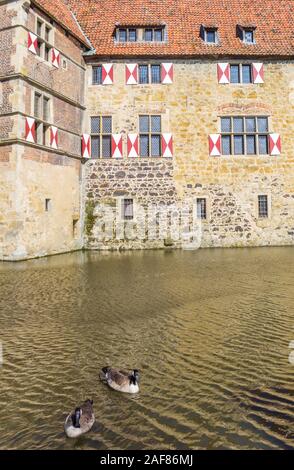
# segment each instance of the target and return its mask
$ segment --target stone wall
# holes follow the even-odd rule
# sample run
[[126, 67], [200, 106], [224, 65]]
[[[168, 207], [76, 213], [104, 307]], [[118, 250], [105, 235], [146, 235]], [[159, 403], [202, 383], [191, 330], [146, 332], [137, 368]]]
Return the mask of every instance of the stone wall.
[[[95, 204], [109, 196], [113, 198], [123, 195], [147, 202], [164, 200], [167, 204], [171, 199], [193, 204], [198, 196], [207, 198], [208, 219], [202, 222], [202, 247], [254, 246], [294, 244], [294, 151], [293, 146], [294, 124], [294, 61], [264, 61], [265, 84], [232, 85], [219, 85], [217, 79], [217, 62], [210, 60], [178, 61], [174, 63], [174, 83], [170, 85], [138, 85], [126, 86], [125, 81], [125, 62], [115, 62], [114, 67], [114, 86], [91, 86], [91, 66], [88, 67], [87, 78], [88, 87], [86, 128], [90, 133], [90, 117], [96, 115], [113, 115], [113, 133], [123, 133], [124, 158], [116, 162], [88, 162], [85, 179], [86, 201], [94, 200]], [[282, 141], [282, 154], [278, 156], [232, 156], [210, 157], [208, 147], [208, 135], [220, 132], [220, 116], [260, 116], [269, 115], [270, 132], [280, 133]], [[174, 157], [168, 164], [166, 159], [127, 159], [126, 134], [138, 132], [138, 116], [145, 114], [162, 114], [163, 132], [173, 133]], [[94, 248], [117, 248], [117, 241], [95, 241], [100, 220], [94, 216], [92, 233], [86, 239], [87, 246]], [[257, 200], [260, 194], [268, 195], [270, 203], [269, 219], [258, 219]], [[172, 173], [162, 174], [160, 181], [162, 190], [158, 192], [158, 180], [150, 178], [150, 165], [173, 167]], [[120, 241], [120, 248], [148, 247], [148, 242], [130, 241]], [[173, 197], [168, 189], [173, 188]]]
[[[36, 14], [45, 20], [50, 20], [41, 12], [28, 6], [28, 2], [21, 0], [0, 5], [0, 78], [0, 183], [1, 187], [0, 208], [0, 260], [17, 260], [59, 253], [82, 248], [81, 185], [81, 139], [83, 115], [85, 65], [83, 65], [82, 48], [76, 40], [69, 36], [57, 25], [53, 25], [53, 46], [61, 52], [61, 65], [59, 69], [28, 51], [28, 31], [36, 32]], [[59, 145], [57, 150], [50, 148], [48, 130], [46, 146], [25, 142], [25, 116], [34, 117], [34, 95], [35, 91], [50, 98], [50, 123], [58, 128]]]

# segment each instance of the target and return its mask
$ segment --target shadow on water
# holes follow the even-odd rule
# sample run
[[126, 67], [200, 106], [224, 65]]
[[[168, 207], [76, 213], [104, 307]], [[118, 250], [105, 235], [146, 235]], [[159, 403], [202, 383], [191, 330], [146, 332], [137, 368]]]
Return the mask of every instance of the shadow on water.
[[[189, 449], [294, 449], [294, 366], [289, 363], [289, 342], [294, 339], [294, 266], [293, 262], [294, 248], [235, 249], [163, 252], [129, 252], [120, 254], [84, 252], [14, 264], [0, 264], [0, 340], [3, 346], [3, 364], [0, 370], [1, 386], [0, 449], [11, 449]], [[99, 381], [99, 368], [109, 364], [140, 369], [142, 373], [141, 392], [134, 397], [113, 392]], [[96, 423], [91, 433], [76, 440], [66, 440], [63, 431], [63, 423], [69, 411], [80, 401], [90, 397], [94, 399]]]

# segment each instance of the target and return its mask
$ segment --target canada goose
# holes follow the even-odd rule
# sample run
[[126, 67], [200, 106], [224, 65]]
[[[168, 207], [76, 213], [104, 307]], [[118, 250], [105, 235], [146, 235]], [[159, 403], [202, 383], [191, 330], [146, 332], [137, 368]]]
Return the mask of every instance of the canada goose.
[[102, 368], [100, 377], [112, 388], [117, 391], [134, 394], [139, 392], [139, 384], [138, 386], [139, 378], [139, 371], [136, 369], [130, 372], [125, 371], [109, 367]]
[[79, 436], [90, 431], [95, 421], [95, 418], [93, 408], [93, 400], [86, 400], [83, 404], [75, 409], [66, 419], [64, 427], [66, 435], [70, 438], [74, 438]]

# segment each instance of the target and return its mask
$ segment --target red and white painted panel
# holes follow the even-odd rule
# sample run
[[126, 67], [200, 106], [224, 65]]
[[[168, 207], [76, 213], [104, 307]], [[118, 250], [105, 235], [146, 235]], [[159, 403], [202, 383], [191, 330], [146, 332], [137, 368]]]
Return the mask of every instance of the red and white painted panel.
[[126, 64], [126, 84], [129, 85], [134, 85], [138, 84], [138, 64]]
[[129, 134], [128, 137], [127, 141], [127, 145], [128, 157], [134, 158], [139, 156], [139, 138], [138, 134]]
[[28, 32], [28, 50], [34, 54], [37, 54], [37, 50], [38, 44], [37, 36], [33, 33], [32, 32]]
[[174, 75], [174, 68], [172, 63], [162, 63], [161, 66], [161, 78], [162, 84], [171, 84], [173, 83]]
[[109, 63], [107, 64], [102, 64], [102, 84], [105, 85], [112, 85], [114, 82], [114, 68], [113, 64], [109, 64]]
[[252, 66], [253, 84], [260, 84], [264, 83], [264, 67], [263, 63], [253, 63]]
[[50, 129], [50, 146], [55, 149], [59, 148], [58, 147], [58, 131], [57, 127], [53, 126], [51, 126]]
[[82, 157], [87, 159], [91, 157], [91, 136], [88, 134], [83, 134], [82, 137]]
[[269, 135], [269, 151], [270, 155], [275, 156], [277, 156], [281, 154], [281, 139], [280, 134], [276, 133], [273, 133]]
[[58, 68], [60, 67], [60, 63], [61, 59], [60, 53], [57, 49], [53, 48], [52, 49], [51, 51], [52, 57], [51, 56], [52, 61], [52, 65]]
[[162, 134], [162, 156], [165, 157], [169, 158], [173, 157], [173, 138], [171, 133], [166, 133]]
[[123, 144], [122, 135], [120, 134], [113, 134], [112, 137], [112, 158], [117, 158], [115, 159], [122, 158], [123, 156]]
[[28, 142], [35, 143], [36, 141], [36, 126], [35, 119], [27, 117], [25, 119], [25, 140]]
[[218, 82], [221, 84], [229, 84], [230, 82], [230, 64], [228, 63], [218, 63], [217, 66], [217, 70]]
[[221, 154], [221, 134], [210, 134], [209, 137], [209, 152], [210, 156], [220, 156]]

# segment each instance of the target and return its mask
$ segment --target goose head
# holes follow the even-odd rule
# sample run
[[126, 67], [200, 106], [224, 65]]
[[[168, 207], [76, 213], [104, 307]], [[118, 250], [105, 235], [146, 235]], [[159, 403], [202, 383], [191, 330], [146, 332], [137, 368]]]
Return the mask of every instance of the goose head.
[[130, 383], [136, 385], [137, 385], [140, 379], [139, 372], [137, 369], [134, 369], [130, 377]]
[[80, 428], [80, 419], [82, 415], [82, 411], [80, 407], [76, 408], [74, 413], [72, 417], [73, 425], [76, 428]]

